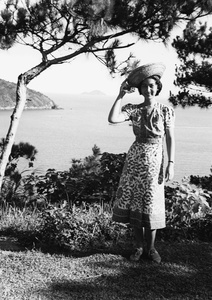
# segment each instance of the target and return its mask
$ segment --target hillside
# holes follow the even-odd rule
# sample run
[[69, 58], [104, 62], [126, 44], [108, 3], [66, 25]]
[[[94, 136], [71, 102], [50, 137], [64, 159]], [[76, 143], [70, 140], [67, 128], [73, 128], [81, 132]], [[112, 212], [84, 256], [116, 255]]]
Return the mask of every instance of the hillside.
[[[16, 84], [11, 82], [6, 81], [2, 79], [0, 79], [0, 110], [13, 109], [15, 105], [16, 95]], [[54, 102], [48, 97], [41, 93], [30, 89], [27, 89], [27, 100], [26, 104], [25, 109], [51, 109], [56, 108], [56, 106]]]

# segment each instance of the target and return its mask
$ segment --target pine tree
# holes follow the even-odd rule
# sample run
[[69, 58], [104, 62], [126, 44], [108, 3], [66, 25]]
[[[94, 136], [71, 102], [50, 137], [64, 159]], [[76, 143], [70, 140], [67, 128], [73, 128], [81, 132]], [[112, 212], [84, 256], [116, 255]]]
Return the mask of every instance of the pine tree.
[[212, 68], [211, 64], [212, 52], [212, 28], [208, 26], [207, 22], [189, 22], [183, 32], [182, 37], [178, 36], [173, 40], [173, 45], [177, 52], [180, 62], [176, 69], [176, 76], [175, 85], [180, 89], [176, 96], [172, 94], [169, 100], [176, 106], [179, 105], [183, 107], [196, 105], [202, 108], [207, 108], [212, 105], [212, 99], [211, 95], [212, 89]]

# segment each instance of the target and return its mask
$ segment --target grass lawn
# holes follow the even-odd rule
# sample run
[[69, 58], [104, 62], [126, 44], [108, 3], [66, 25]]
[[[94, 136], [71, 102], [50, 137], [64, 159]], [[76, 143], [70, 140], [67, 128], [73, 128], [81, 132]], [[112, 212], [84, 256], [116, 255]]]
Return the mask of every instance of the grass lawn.
[[46, 254], [39, 251], [10, 251], [0, 250], [0, 300], [30, 300], [34, 299], [45, 300], [68, 300], [95, 299], [116, 300], [135, 299], [144, 300], [167, 299], [192, 300], [196, 299], [200, 300], [212, 299], [212, 243], [189, 242], [173, 243], [157, 242], [157, 248], [162, 257], [162, 262], [159, 266], [144, 259], [137, 263], [131, 263], [125, 255], [117, 254], [99, 253], [78, 257], [65, 254], [61, 255], [51, 254]]

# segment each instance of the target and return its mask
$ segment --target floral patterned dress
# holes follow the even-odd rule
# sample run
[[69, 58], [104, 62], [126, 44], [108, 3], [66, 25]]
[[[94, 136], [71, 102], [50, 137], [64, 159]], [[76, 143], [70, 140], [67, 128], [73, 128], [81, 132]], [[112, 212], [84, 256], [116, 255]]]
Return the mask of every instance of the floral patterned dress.
[[117, 222], [128, 223], [139, 228], [144, 227], [152, 229], [156, 229], [165, 227], [165, 210], [164, 187], [164, 180], [163, 169], [164, 157], [163, 144], [166, 128], [174, 126], [175, 115], [173, 108], [156, 102], [154, 106], [150, 108], [145, 107], [141, 105], [129, 104], [123, 106], [122, 110], [126, 116], [126, 120], [131, 120], [135, 136], [135, 140], [128, 152], [120, 180], [113, 209], [113, 220]]

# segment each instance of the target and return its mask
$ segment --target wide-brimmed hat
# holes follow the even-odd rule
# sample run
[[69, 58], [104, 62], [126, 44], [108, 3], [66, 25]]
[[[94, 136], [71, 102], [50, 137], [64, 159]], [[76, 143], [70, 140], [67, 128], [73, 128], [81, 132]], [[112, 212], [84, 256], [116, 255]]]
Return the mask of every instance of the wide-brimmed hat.
[[166, 68], [166, 66], [161, 62], [157, 63], [154, 63], [143, 65], [135, 69], [128, 75], [127, 80], [129, 86], [138, 88], [143, 80], [144, 80], [149, 77], [153, 76], [157, 76], [160, 78], [161, 78]]

